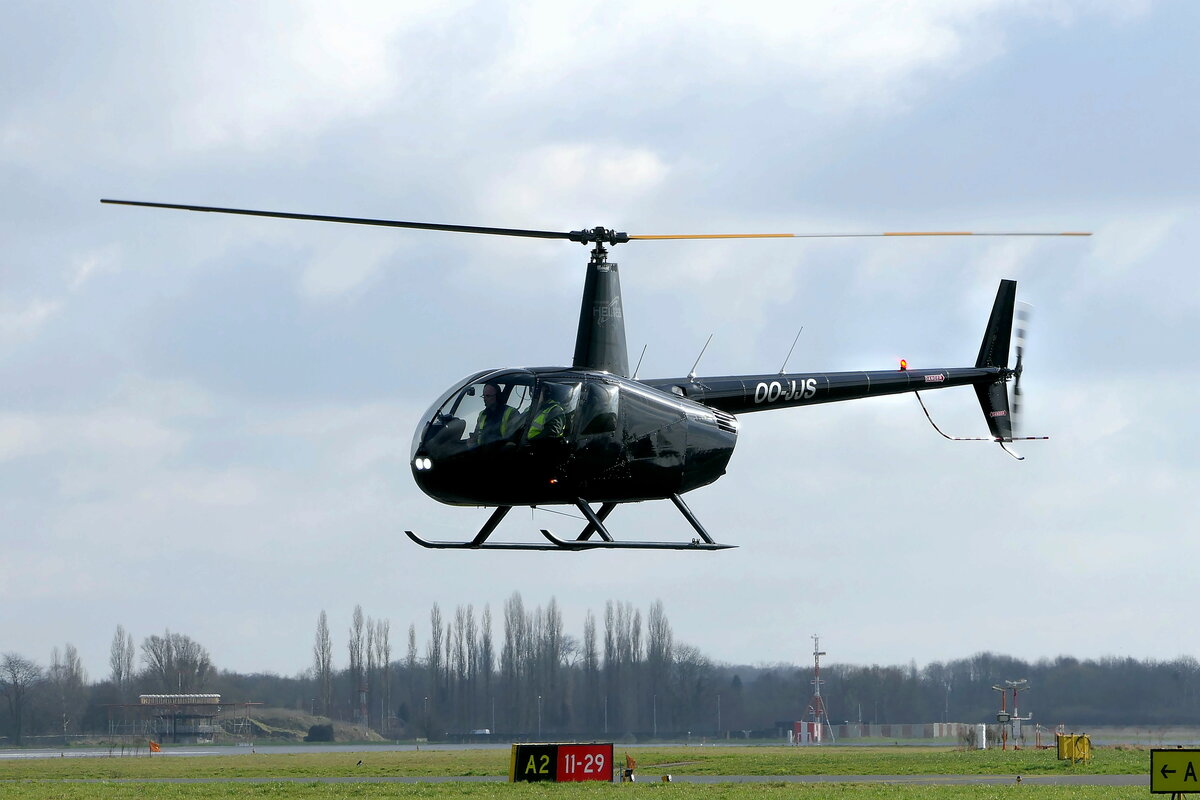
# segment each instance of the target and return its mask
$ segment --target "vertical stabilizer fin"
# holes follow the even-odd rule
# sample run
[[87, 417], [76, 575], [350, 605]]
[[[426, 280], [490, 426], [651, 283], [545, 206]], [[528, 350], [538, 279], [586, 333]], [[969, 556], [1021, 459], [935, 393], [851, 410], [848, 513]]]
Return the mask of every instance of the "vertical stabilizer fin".
[[[1001, 280], [981, 345], [976, 364], [976, 368], [998, 368], [1007, 372], [1016, 292], [1016, 281]], [[1001, 442], [1012, 441], [1013, 429], [1007, 385], [1007, 374], [1001, 374], [995, 381], [985, 384], [976, 384], [975, 389], [990, 432], [994, 439]]]
[[1007, 368], [1008, 363], [1016, 290], [1016, 280], [1001, 280], [976, 363], [976, 367], [994, 367]]

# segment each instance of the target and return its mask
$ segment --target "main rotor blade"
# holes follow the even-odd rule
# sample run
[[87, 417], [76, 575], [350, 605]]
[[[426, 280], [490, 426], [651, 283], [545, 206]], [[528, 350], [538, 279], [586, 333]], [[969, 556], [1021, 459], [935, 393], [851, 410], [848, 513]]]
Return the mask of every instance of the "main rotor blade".
[[110, 199], [101, 199], [100, 203], [242, 215], [265, 217], [342, 223], [416, 229], [513, 236], [532, 238], [577, 240], [573, 232], [545, 231], [445, 224], [413, 222], [323, 215], [255, 210]]
[[854, 233], [776, 233], [754, 234], [689, 234], [667, 235], [629, 235], [629, 239], [634, 240], [712, 239], [796, 238], [862, 238], [907, 236], [914, 237], [937, 236], [1091, 236], [1091, 232], [973, 232], [951, 231], [903, 231], [901, 232]]
[[734, 239], [791, 238], [858, 238], [910, 236], [1091, 236], [1091, 232], [973, 232], [951, 231], [913, 231], [866, 233], [795, 233], [632, 235], [599, 227], [574, 231], [549, 231], [404, 221], [297, 213], [112, 199], [101, 199], [101, 203], [251, 216], [403, 228], [548, 239], [560, 239], [589, 244], [597, 242], [616, 244], [632, 240]]

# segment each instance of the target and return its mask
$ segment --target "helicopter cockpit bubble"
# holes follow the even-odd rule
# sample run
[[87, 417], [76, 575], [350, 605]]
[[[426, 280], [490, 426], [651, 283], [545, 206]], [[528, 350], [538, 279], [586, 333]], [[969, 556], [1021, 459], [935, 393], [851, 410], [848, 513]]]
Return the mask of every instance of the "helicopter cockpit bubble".
[[480, 447], [517, 440], [527, 420], [536, 380], [532, 374], [521, 370], [505, 370], [474, 375], [449, 390], [425, 414], [414, 438], [413, 456], [421, 455], [434, 460], [459, 454]]

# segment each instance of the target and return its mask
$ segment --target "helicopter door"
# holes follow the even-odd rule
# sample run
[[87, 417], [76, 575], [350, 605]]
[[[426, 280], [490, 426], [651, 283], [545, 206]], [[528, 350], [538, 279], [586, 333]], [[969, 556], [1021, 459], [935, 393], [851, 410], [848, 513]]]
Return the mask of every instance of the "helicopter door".
[[619, 466], [621, 462], [620, 429], [620, 386], [591, 378], [584, 387], [579, 407], [576, 438], [577, 446], [573, 468], [580, 484], [590, 488], [599, 490], [621, 477]]
[[585, 389], [579, 412], [579, 436], [584, 437], [592, 437], [607, 434], [609, 438], [616, 440], [619, 406], [619, 386], [599, 381], [589, 381]]

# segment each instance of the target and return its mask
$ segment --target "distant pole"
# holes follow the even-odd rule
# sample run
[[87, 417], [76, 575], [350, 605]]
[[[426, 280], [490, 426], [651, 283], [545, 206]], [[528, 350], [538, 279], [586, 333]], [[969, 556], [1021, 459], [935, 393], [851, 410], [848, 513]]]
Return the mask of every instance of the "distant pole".
[[717, 697], [717, 735], [719, 739], [721, 730], [722, 727], [721, 722], [721, 696], [718, 692]]
[[538, 737], [540, 741], [542, 737], [542, 695], [538, 695]]
[[657, 739], [657, 694], [653, 694], [653, 736]]
[[608, 734], [608, 696], [609, 695], [605, 694], [604, 699], [604, 733]]

